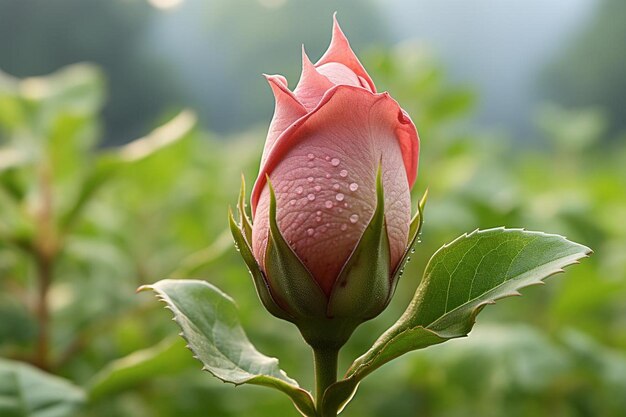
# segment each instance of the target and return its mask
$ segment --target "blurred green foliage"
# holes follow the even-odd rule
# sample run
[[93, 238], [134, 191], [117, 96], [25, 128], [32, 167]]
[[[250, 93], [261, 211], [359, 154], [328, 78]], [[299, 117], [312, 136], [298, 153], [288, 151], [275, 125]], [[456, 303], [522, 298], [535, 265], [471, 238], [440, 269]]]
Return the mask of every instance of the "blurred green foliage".
[[[227, 205], [235, 205], [241, 172], [250, 180], [255, 176], [264, 136], [264, 127], [227, 139], [194, 128], [194, 115], [183, 111], [140, 139], [121, 148], [99, 149], [104, 84], [98, 68], [79, 64], [42, 78], [16, 79], [0, 73], [0, 352], [3, 372], [28, 371], [29, 378], [40, 374], [22, 364], [26, 361], [67, 380], [68, 395], [58, 397], [59, 379], [43, 375], [37, 383], [70, 410], [84, 394], [85, 406], [75, 415], [99, 417], [238, 416], [295, 416], [290, 403], [279, 394], [256, 387], [232, 388], [203, 373], [176, 335], [177, 329], [150, 295], [135, 295], [137, 286], [164, 278], [205, 278], [236, 298], [247, 334], [263, 353], [281, 358], [281, 367], [307, 387], [311, 387], [311, 357], [293, 325], [273, 319], [261, 306], [250, 279], [227, 234]], [[487, 309], [469, 339], [455, 341], [408, 356], [377, 371], [377, 376], [364, 382], [345, 416], [562, 416], [623, 415], [626, 411], [626, 238], [626, 141], [607, 141], [603, 114], [596, 109], [576, 110], [547, 105], [538, 110], [537, 122], [543, 148], [520, 147], [501, 132], [477, 131], [467, 120], [476, 96], [469, 88], [451, 85], [426, 49], [418, 44], [403, 44], [393, 49], [372, 51], [365, 63], [376, 81], [393, 95], [413, 117], [421, 135], [420, 171], [415, 196], [430, 188], [422, 242], [404, 275], [392, 304], [380, 317], [360, 327], [342, 353], [342, 367], [363, 352], [403, 311], [415, 288], [426, 260], [442, 244], [468, 230], [506, 225], [563, 234], [596, 250], [594, 257], [550, 283], [545, 292], [527, 288], [523, 302], [512, 301]], [[20, 390], [0, 385], [0, 398], [13, 398]], [[42, 310], [42, 288], [48, 309]]]
[[624, 93], [626, 86], [626, 55], [623, 51], [626, 38], [626, 2], [619, 0], [603, 0], [598, 2], [598, 6], [593, 17], [584, 30], [572, 39], [567, 48], [557, 52], [553, 61], [545, 68], [541, 85], [548, 97], [570, 106], [601, 106], [614, 127], [622, 130], [626, 128], [626, 97]]

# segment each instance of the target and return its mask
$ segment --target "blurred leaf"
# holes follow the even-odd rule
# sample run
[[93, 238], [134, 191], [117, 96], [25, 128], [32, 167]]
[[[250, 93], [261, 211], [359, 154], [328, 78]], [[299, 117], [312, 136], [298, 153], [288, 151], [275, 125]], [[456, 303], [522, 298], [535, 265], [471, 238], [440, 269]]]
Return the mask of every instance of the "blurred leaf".
[[80, 388], [61, 378], [46, 373], [29, 365], [19, 362], [0, 359], [0, 416], [5, 417], [69, 417], [74, 415], [82, 405], [85, 399], [84, 393]]
[[167, 339], [155, 346], [145, 350], [137, 351], [123, 358], [113, 361], [94, 377], [89, 385], [89, 398], [94, 402], [116, 393], [136, 386], [141, 383], [163, 375], [171, 375], [193, 366], [197, 363], [189, 354], [188, 348], [186, 349], [184, 341], [177, 337]]
[[100, 187], [113, 175], [117, 173], [127, 165], [131, 165], [147, 158], [161, 150], [185, 138], [193, 128], [196, 122], [196, 114], [186, 109], [163, 125], [157, 128], [147, 135], [128, 144], [114, 150], [105, 152], [96, 162], [95, 166], [84, 178], [80, 191], [69, 209], [63, 216], [61, 222], [64, 229], [68, 229], [80, 214], [85, 206]]
[[223, 381], [238, 385], [247, 383], [275, 388], [287, 394], [302, 413], [308, 416], [315, 416], [315, 408], [310, 394], [299, 387], [296, 381], [290, 378], [279, 368], [277, 359], [268, 357], [258, 352], [248, 339], [239, 321], [235, 304], [231, 298], [207, 282], [195, 280], [163, 280], [151, 285], [142, 287], [142, 289], [152, 289], [174, 314], [174, 319], [182, 330], [182, 334], [196, 358], [203, 363], [204, 369]]
[[585, 109], [569, 110], [553, 104], [545, 104], [538, 109], [536, 120], [537, 125], [541, 129], [548, 139], [553, 141], [560, 147], [564, 149], [576, 151], [585, 149], [599, 141], [606, 132], [608, 127], [608, 123], [603, 112], [598, 109]]
[[326, 392], [324, 401], [336, 404], [342, 403], [364, 377], [382, 365], [408, 352], [467, 335], [474, 325], [476, 317], [485, 306], [499, 299], [519, 294], [517, 290], [532, 285], [540, 284], [546, 277], [562, 271], [563, 267], [570, 265], [592, 253], [589, 248], [569, 241], [561, 236], [515, 229], [497, 228], [465, 234], [439, 249], [433, 256], [426, 267], [424, 277], [409, 306], [400, 319], [377, 340], [369, 351], [356, 360], [347, 371], [345, 379], [330, 387]]

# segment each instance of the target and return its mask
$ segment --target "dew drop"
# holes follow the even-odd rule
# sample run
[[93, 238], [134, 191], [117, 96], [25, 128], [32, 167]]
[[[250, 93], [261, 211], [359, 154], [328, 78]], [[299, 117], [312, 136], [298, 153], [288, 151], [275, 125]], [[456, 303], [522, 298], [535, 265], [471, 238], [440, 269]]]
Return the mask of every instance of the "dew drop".
[[349, 206], [347, 202], [345, 202], [344, 205], [344, 207], [348, 208]]
[[307, 155], [307, 156], [309, 160], [311, 160], [315, 159], [315, 158], [314, 154], [310, 153]]
[[289, 204], [292, 206], [296, 204], [296, 200], [295, 199], [291, 199], [293, 200], [290, 200]]
[[330, 156], [326, 156], [325, 159], [327, 161], [331, 160], [330, 159]]
[[415, 248], [411, 248], [410, 254], [411, 252], [411, 254], [415, 253]]
[[307, 178], [307, 181], [310, 183], [312, 183], [314, 180], [315, 179], [311, 176]]
[[331, 177], [331, 174], [328, 173], [324, 176], [328, 179], [332, 178]]
[[340, 193], [337, 193], [335, 197], [337, 201], [343, 201], [344, 199], [344, 194]]
[[342, 224], [340, 228], [343, 232], [344, 231], [347, 229], [347, 225], [346, 224]]
[[347, 178], [348, 172], [348, 171], [344, 169], [342, 170], [341, 170], [339, 174], [340, 176], [345, 178], [346, 176]]
[[350, 191], [356, 191], [358, 188], [358, 184], [356, 183], [351, 183], [349, 186]]
[[321, 190], [321, 186], [317, 185], [319, 186], [315, 186], [314, 189], [316, 192], [322, 191]]
[[316, 200], [314, 199], [316, 198], [314, 194], [311, 193], [307, 195], [307, 199], [310, 201]]
[[335, 190], [339, 190], [340, 188], [340, 184], [336, 183], [338, 184], [334, 184], [333, 187]]
[[313, 228], [309, 228], [308, 230], [307, 228], [307, 232], [306, 230], [308, 236], [312, 236], [314, 233], [315, 232]]
[[318, 216], [317, 218], [316, 216], [316, 221], [319, 222], [321, 222], [322, 218]]
[[339, 165], [340, 164], [340, 160], [338, 158], [334, 158], [330, 161], [331, 163], [331, 165], [335, 167]]
[[333, 205], [332, 201], [328, 200], [324, 203], [325, 207], [329, 209], [333, 207]]
[[318, 210], [316, 213], [317, 216], [321, 216], [322, 215], [322, 211]]
[[359, 218], [360, 217], [356, 214], [352, 214], [349, 219], [352, 224], [353, 222], [353, 224], [357, 222]]
[[303, 188], [302, 186], [298, 186], [295, 190], [296, 193], [298, 194], [302, 194], [303, 192]]

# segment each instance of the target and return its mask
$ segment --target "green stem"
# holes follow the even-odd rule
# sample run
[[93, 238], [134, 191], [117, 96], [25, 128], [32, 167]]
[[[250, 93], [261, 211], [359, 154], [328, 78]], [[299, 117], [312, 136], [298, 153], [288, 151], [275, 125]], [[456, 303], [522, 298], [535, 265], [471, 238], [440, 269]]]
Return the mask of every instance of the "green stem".
[[314, 358], [315, 378], [316, 392], [316, 408], [320, 416], [326, 416], [321, 409], [323, 396], [326, 389], [331, 385], [337, 381], [338, 349], [333, 349], [313, 348]]

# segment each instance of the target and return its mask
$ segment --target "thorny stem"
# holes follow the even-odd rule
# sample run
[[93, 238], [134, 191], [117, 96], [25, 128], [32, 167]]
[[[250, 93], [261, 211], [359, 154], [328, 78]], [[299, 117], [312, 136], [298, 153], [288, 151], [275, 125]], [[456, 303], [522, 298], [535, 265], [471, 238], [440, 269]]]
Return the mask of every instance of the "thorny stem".
[[315, 393], [316, 408], [320, 417], [325, 415], [323, 414], [322, 405], [323, 394], [328, 387], [337, 381], [338, 350], [332, 348], [328, 349], [318, 348], [313, 348], [314, 357], [315, 379], [316, 388]]

